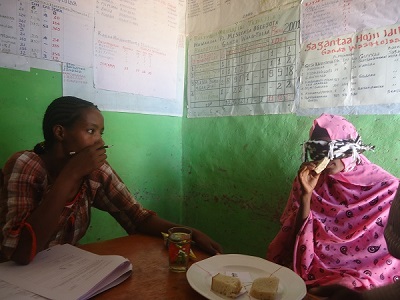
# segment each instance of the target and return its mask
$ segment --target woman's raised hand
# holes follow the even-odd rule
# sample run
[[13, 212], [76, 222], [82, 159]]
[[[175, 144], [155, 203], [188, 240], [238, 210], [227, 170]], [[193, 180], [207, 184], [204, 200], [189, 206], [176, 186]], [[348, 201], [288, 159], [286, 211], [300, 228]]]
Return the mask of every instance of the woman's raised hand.
[[106, 150], [104, 147], [104, 141], [98, 141], [92, 145], [84, 148], [76, 153], [71, 155], [71, 157], [67, 165], [74, 172], [79, 176], [85, 176], [89, 174], [103, 165], [107, 159]]
[[300, 167], [300, 168], [298, 172], [298, 177], [304, 194], [311, 194], [312, 192], [315, 188], [317, 183], [320, 176], [320, 174], [317, 174], [314, 170], [316, 166], [317, 165], [313, 162], [304, 162]]

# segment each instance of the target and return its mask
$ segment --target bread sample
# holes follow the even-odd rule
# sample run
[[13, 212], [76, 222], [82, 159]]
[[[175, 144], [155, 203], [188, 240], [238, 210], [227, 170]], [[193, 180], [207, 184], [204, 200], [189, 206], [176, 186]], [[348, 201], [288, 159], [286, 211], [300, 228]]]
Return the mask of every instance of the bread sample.
[[251, 287], [250, 292], [250, 296], [260, 300], [274, 300], [276, 296], [278, 288], [279, 282], [279, 278], [272, 276], [268, 277], [261, 277], [254, 280]]
[[320, 174], [327, 166], [330, 161], [331, 160], [327, 157], [324, 157], [318, 164], [314, 170], [317, 174]]
[[240, 292], [242, 287], [241, 282], [239, 278], [226, 275], [219, 273], [212, 277], [211, 290], [231, 298], [236, 298]]

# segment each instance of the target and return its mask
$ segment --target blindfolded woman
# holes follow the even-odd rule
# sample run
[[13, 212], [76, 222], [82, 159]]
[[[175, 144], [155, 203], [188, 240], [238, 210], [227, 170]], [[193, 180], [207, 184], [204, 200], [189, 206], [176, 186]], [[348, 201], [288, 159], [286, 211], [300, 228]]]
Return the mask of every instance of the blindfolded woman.
[[[281, 218], [281, 229], [268, 248], [267, 259], [291, 268], [304, 279], [308, 287], [331, 284], [340, 284], [352, 289], [363, 290], [392, 283], [400, 277], [400, 263], [388, 251], [384, 237], [384, 231], [388, 218], [389, 210], [399, 184], [399, 179], [371, 162], [363, 155], [364, 151], [373, 150], [373, 146], [365, 145], [354, 126], [341, 116], [323, 114], [314, 121], [310, 134], [310, 140], [303, 144], [304, 161], [294, 181], [286, 207]], [[316, 165], [325, 157], [329, 159], [329, 163], [321, 173], [315, 172]]]

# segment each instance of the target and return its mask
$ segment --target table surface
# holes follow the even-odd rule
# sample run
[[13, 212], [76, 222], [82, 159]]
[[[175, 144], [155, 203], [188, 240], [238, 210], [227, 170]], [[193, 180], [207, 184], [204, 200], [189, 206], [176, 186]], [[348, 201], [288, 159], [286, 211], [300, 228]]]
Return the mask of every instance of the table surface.
[[[101, 255], [120, 255], [130, 260], [133, 267], [132, 275], [126, 280], [120, 284], [94, 297], [94, 299], [161, 299], [165, 300], [169, 299], [180, 300], [192, 299], [194, 300], [199, 299], [204, 300], [206, 298], [197, 293], [188, 283], [185, 272], [181, 273], [177, 273], [169, 271], [168, 264], [168, 252], [161, 235], [160, 238], [141, 234], [136, 234], [128, 236], [84, 245], [80, 245], [80, 248]], [[194, 247], [193, 251], [196, 256], [198, 261], [209, 257], [209, 255]], [[191, 261], [190, 264], [194, 263], [196, 261]]]
[[[164, 244], [163, 238], [139, 234], [128, 236], [84, 245], [80, 245], [80, 248], [101, 255], [120, 255], [130, 260], [132, 264], [133, 270], [132, 275], [126, 280], [120, 284], [94, 297], [95, 300], [108, 299], [134, 299], [145, 300], [149, 299], [172, 300], [203, 300], [207, 299], [191, 288], [187, 280], [185, 272], [181, 273], [177, 273], [169, 271], [168, 264], [168, 251]], [[208, 258], [211, 256], [196, 248], [192, 249], [196, 257], [196, 261], [191, 260], [189, 266], [195, 262]], [[320, 298], [308, 294], [302, 300], [319, 300]]]

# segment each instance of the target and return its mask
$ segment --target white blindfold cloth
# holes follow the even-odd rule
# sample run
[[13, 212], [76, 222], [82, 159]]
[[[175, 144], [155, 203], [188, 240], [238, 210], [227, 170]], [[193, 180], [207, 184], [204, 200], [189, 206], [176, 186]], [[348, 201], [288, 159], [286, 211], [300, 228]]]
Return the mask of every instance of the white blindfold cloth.
[[304, 143], [303, 144], [303, 155], [302, 160], [305, 162], [310, 159], [314, 161], [320, 160], [327, 156], [331, 160], [335, 159], [339, 159], [351, 157], [353, 161], [354, 165], [361, 163], [360, 154], [369, 150], [373, 151], [375, 147], [370, 145], [363, 144], [361, 137], [357, 135], [356, 139], [340, 139], [328, 141], [322, 140], [310, 140]]

